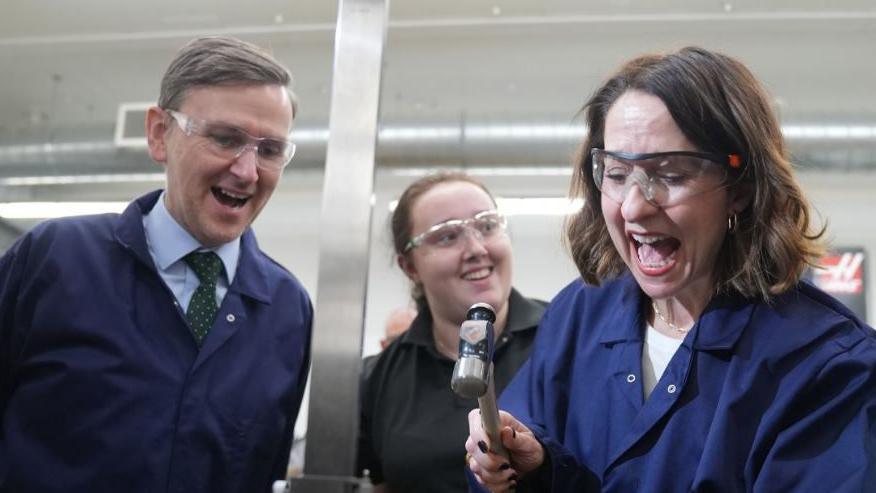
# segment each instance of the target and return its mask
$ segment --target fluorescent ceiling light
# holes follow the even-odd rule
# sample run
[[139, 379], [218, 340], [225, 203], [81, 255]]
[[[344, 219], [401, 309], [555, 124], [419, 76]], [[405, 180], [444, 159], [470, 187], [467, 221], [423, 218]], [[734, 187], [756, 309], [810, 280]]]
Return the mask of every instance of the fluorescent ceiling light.
[[106, 141], [86, 141], [82, 142], [69, 142], [0, 146], [0, 157], [29, 156], [40, 156], [45, 154], [58, 153], [82, 153], [108, 151], [114, 150], [114, 146], [112, 142]]
[[578, 199], [570, 200], [569, 198], [561, 197], [528, 197], [524, 198], [496, 198], [498, 210], [507, 216], [524, 215], [549, 215], [554, 216], [558, 215], [563, 216], [573, 214], [579, 211], [583, 205], [583, 199]]
[[[562, 124], [540, 123], [530, 124], [500, 124], [459, 122], [445, 125], [434, 126], [416, 125], [402, 125], [384, 126], [379, 129], [379, 140], [386, 142], [405, 142], [463, 140], [478, 141], [501, 141], [523, 139], [580, 142], [587, 132], [586, 126], [574, 123]], [[146, 149], [146, 137], [136, 136], [123, 138], [116, 136], [121, 141], [98, 141], [42, 143], [0, 146], [0, 159], [42, 158], [47, 155], [57, 154], [114, 152], [118, 146]], [[876, 124], [783, 124], [781, 128], [785, 138], [799, 140], [872, 140], [876, 139]], [[301, 144], [323, 144], [329, 140], [329, 129], [325, 127], [292, 128], [292, 140]]]
[[432, 140], [459, 140], [461, 135], [461, 131], [459, 127], [455, 126], [441, 127], [385, 127], [380, 129], [378, 133], [380, 141], [409, 141]]
[[165, 182], [165, 175], [162, 171], [158, 173], [130, 173], [108, 174], [74, 175], [61, 175], [31, 176], [0, 178], [0, 186], [28, 186], [51, 185], [88, 184], [113, 183], [148, 182]]
[[[498, 210], [507, 216], [534, 215], [569, 215], [578, 212], [583, 205], [583, 199], [578, 199], [570, 200], [569, 198], [561, 197], [536, 197], [514, 198], [498, 197], [496, 199]], [[398, 200], [394, 200], [389, 203], [388, 207], [390, 213], [394, 211], [398, 204]]]
[[519, 138], [550, 139], [582, 139], [587, 131], [587, 126], [571, 124], [566, 125], [538, 124], [529, 125], [523, 124], [512, 124], [510, 125], [470, 125], [465, 128], [465, 137], [471, 139], [482, 139], [487, 140], [492, 139], [503, 140]]
[[291, 135], [292, 140], [297, 143], [312, 142], [326, 142], [329, 136], [329, 132], [327, 128], [307, 128], [297, 129], [293, 127]]
[[0, 217], [8, 219], [41, 219], [113, 212], [118, 213], [123, 211], [129, 202], [10, 202], [8, 203], [0, 203]]
[[[571, 176], [572, 172], [571, 166], [495, 166], [491, 167], [441, 167], [440, 170], [445, 171], [458, 171], [473, 176], [509, 176], [507, 177], [520, 176], [526, 177], [535, 176]], [[389, 173], [395, 176], [410, 177], [419, 177], [434, 174], [438, 168], [408, 167], [403, 168], [390, 168]]]
[[782, 128], [783, 135], [789, 139], [827, 139], [856, 140], [861, 139], [868, 140], [876, 138], [876, 126], [860, 125], [784, 125]]

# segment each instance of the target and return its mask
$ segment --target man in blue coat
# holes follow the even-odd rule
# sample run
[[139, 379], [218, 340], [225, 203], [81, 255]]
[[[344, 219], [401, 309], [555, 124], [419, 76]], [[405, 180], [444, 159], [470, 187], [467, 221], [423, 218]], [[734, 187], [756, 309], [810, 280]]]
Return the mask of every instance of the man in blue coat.
[[288, 71], [256, 46], [229, 38], [203, 38], [192, 41], [179, 52], [163, 77], [158, 105], [148, 111], [146, 122], [150, 156], [166, 168], [167, 187], [134, 200], [123, 213], [47, 221], [23, 236], [0, 260], [0, 492], [268, 492], [273, 479], [283, 477], [308, 370], [312, 312], [309, 297], [297, 279], [261, 251], [249, 226], [268, 201], [295, 149], [288, 139], [296, 110]]

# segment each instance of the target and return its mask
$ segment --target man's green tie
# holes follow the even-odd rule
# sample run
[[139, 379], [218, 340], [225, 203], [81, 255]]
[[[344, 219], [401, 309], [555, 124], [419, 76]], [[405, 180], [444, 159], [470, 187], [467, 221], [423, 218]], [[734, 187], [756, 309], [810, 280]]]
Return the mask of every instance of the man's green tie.
[[219, 275], [222, 271], [222, 261], [214, 252], [192, 252], [184, 257], [184, 260], [195, 273], [201, 282], [194, 292], [187, 309], [186, 315], [197, 343], [200, 347], [215, 318], [218, 308], [216, 301], [216, 283]]

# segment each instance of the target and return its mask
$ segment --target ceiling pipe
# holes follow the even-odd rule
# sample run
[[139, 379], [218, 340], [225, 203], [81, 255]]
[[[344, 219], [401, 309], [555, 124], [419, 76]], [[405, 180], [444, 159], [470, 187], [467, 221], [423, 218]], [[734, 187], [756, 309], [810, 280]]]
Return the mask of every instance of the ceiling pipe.
[[[464, 121], [441, 124], [417, 124], [383, 125], [378, 133], [377, 164], [382, 167], [491, 166], [564, 166], [570, 163], [586, 131], [581, 124], [549, 122], [475, 122]], [[0, 147], [0, 178], [60, 175], [138, 174], [161, 172], [161, 168], [148, 157], [144, 142], [120, 148], [107, 139], [86, 142], [48, 143]], [[876, 125], [827, 125], [789, 124], [782, 127], [796, 162], [804, 167], [849, 170], [876, 170]], [[296, 168], [323, 168], [328, 132], [325, 127], [303, 127], [292, 132], [298, 148], [291, 165]]]

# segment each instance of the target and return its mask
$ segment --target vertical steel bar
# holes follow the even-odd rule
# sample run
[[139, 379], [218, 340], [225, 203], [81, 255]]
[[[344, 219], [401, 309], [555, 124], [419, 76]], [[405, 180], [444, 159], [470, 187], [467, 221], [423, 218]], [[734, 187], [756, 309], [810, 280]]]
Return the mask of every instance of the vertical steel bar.
[[328, 142], [320, 230], [320, 255], [314, 331], [312, 350], [313, 357], [308, 431], [305, 452], [305, 475], [300, 488], [292, 491], [346, 492], [354, 489], [351, 478], [355, 464], [359, 417], [358, 407], [360, 360], [369, 258], [370, 229], [383, 47], [385, 43], [388, 7], [388, 0], [340, 0], [336, 35]]

